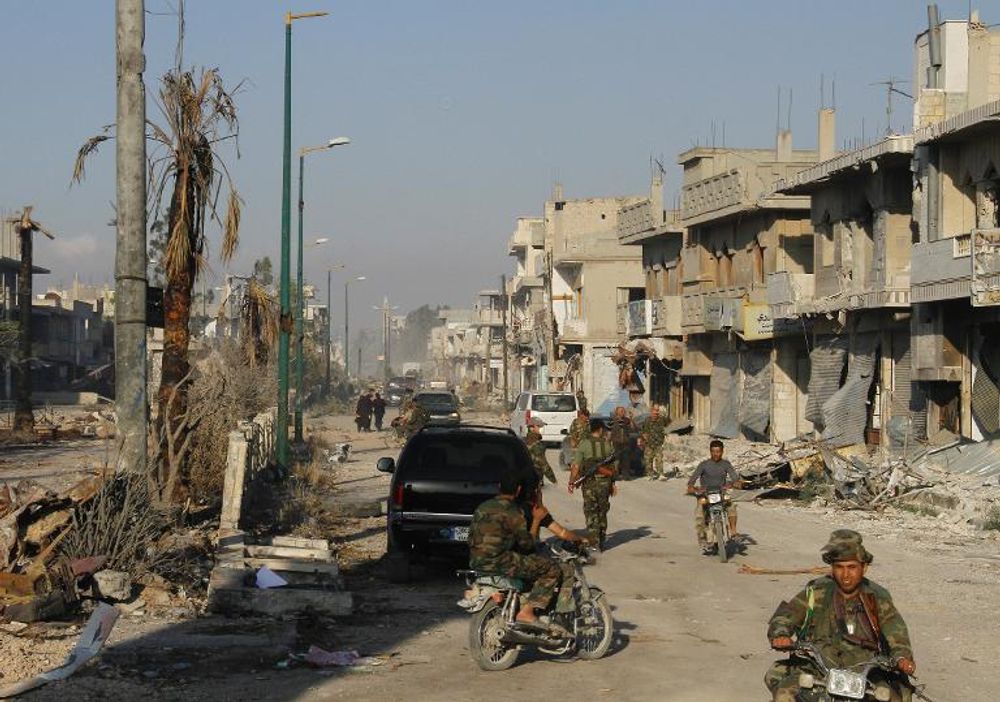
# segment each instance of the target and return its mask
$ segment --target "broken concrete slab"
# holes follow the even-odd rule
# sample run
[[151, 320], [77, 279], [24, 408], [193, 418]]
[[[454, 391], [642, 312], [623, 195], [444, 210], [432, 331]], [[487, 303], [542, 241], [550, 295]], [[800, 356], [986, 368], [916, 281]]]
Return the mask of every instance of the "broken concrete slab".
[[333, 590], [294, 588], [287, 587], [265, 590], [243, 586], [241, 572], [228, 569], [215, 569], [209, 587], [208, 604], [212, 611], [231, 615], [248, 614], [278, 617], [300, 614], [305, 612], [335, 617], [348, 616], [353, 612], [353, 597], [351, 593]]
[[130, 575], [126, 572], [111, 570], [102, 570], [93, 574], [95, 596], [100, 599], [116, 602], [122, 602], [131, 599], [132, 589], [132, 580]]

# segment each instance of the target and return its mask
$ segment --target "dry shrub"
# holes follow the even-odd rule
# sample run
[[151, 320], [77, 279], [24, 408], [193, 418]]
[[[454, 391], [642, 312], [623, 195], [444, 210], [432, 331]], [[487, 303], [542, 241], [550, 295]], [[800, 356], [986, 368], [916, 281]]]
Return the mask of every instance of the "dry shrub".
[[210, 408], [208, 412], [198, 412], [201, 418], [193, 432], [190, 454], [187, 458], [189, 469], [189, 489], [192, 499], [202, 503], [215, 501], [221, 498], [228, 449], [229, 433], [235, 429], [241, 421], [248, 420], [271, 405], [276, 392], [272, 368], [264, 366], [250, 367], [241, 352], [232, 342], [227, 342], [199, 365], [199, 374], [192, 384], [188, 397], [188, 406], [193, 409]]

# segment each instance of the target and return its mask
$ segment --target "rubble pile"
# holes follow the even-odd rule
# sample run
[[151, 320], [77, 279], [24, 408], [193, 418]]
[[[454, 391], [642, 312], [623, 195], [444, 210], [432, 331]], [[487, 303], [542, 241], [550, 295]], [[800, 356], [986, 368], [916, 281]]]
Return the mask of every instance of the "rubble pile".
[[[953, 521], [963, 521], [982, 528], [996, 529], [1000, 506], [1000, 441], [964, 442], [952, 437], [953, 441], [939, 441], [932, 445], [912, 447], [909, 452], [862, 445], [852, 445], [835, 448], [820, 440], [801, 438], [778, 445], [738, 440], [726, 440], [726, 455], [741, 476], [746, 500], [795, 498], [843, 509], [881, 511], [890, 507], [927, 516], [945, 518], [943, 513], [949, 513]], [[665, 446], [665, 461], [679, 475], [690, 475], [699, 462], [708, 456], [706, 437], [670, 435]]]

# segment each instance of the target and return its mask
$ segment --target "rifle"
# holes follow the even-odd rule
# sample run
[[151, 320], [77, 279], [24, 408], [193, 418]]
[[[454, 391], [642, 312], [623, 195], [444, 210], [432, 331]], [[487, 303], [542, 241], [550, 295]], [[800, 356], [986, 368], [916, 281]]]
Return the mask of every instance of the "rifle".
[[579, 486], [587, 479], [594, 476], [599, 469], [617, 460], [616, 454], [613, 451], [609, 456], [597, 463], [587, 470], [582, 472], [576, 480], [571, 482], [571, 484], [574, 488]]

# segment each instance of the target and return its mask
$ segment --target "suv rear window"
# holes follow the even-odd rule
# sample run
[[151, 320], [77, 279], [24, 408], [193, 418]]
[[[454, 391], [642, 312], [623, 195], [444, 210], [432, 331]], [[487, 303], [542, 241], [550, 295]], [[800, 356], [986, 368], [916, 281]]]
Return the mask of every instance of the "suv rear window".
[[532, 400], [532, 410], [543, 412], [576, 412], [576, 401], [575, 397], [568, 395], [535, 395]]
[[438, 407], [451, 408], [455, 406], [455, 397], [449, 393], [420, 393], [414, 397], [416, 402], [425, 407], [429, 406]]
[[402, 478], [406, 480], [464, 480], [483, 483], [498, 483], [502, 472], [509, 466], [516, 466], [524, 470], [528, 465], [526, 453], [519, 442], [508, 437], [496, 438], [480, 435], [451, 435], [418, 437], [406, 449], [406, 454], [401, 468]]

